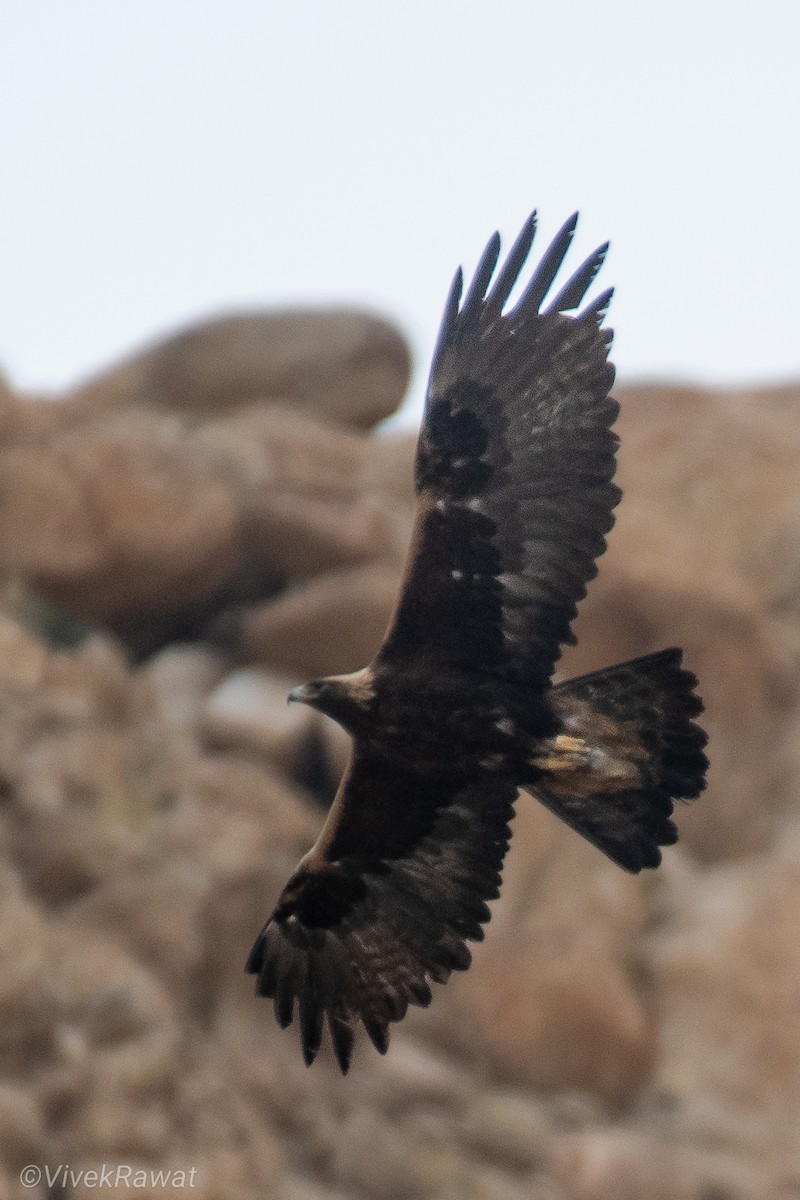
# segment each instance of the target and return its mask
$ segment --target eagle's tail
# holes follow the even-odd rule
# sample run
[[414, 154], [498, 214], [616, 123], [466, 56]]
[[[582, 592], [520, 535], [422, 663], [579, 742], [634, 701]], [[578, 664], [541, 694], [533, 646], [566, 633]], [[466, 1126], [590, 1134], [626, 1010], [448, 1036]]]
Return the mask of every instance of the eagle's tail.
[[681, 650], [671, 649], [564, 682], [553, 690], [553, 701], [562, 726], [560, 732], [540, 747], [532, 763], [536, 774], [526, 786], [547, 806], [623, 868], [635, 872], [661, 863], [660, 846], [675, 843], [678, 832], [671, 818], [674, 799], [694, 800], [704, 788], [708, 761], [703, 751], [707, 737], [694, 720], [704, 708], [694, 689], [698, 680], [681, 666]]

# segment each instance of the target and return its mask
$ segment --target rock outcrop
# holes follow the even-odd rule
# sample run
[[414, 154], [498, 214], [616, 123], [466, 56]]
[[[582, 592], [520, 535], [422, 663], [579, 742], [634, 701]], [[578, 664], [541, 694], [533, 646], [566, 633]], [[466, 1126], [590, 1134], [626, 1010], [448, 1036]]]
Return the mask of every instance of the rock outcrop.
[[[96, 1195], [103, 1166], [142, 1172], [139, 1194], [164, 1196], [163, 1171], [197, 1197], [605, 1200], [791, 1200], [800, 1177], [800, 1007], [797, 1003], [800, 885], [797, 664], [800, 659], [800, 388], [739, 395], [666, 388], [622, 388], [620, 476], [627, 492], [607, 554], [579, 617], [580, 641], [561, 664], [566, 675], [678, 642], [701, 679], [713, 760], [708, 793], [678, 815], [683, 838], [657, 873], [629, 878], [529, 798], [520, 796], [502, 894], [472, 967], [396, 1028], [385, 1060], [362, 1044], [344, 1081], [326, 1048], [311, 1072], [303, 1068], [295, 1030], [281, 1031], [241, 970], [251, 943], [286, 877], [315, 835], [349, 750], [341, 731], [309, 710], [285, 707], [285, 691], [301, 678], [362, 665], [377, 647], [394, 603], [413, 517], [412, 437], [367, 432], [400, 401], [409, 361], [400, 335], [374, 318], [334, 313], [221, 320], [162, 344], [41, 410], [0, 389], [0, 1078], [0, 1196]], [[21, 1190], [18, 1173], [32, 1163], [43, 1171], [41, 1183]]]

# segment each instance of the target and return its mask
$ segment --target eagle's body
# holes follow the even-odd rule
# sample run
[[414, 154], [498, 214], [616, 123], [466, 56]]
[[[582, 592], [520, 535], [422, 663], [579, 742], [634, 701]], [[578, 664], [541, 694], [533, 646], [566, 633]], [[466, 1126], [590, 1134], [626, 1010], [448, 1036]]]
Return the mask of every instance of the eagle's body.
[[[558, 724], [547, 695], [511, 681], [501, 683], [497, 679], [449, 667], [434, 675], [424, 659], [393, 670], [379, 664], [326, 687], [321, 698], [301, 687], [295, 690], [294, 697], [321, 708], [375, 753], [381, 753], [412, 771], [435, 772], [443, 767], [449, 772], [459, 770], [468, 775], [487, 765], [485, 759], [501, 756], [510, 769], [531, 749], [533, 735], [556, 729]], [[459, 745], [459, 760], [443, 762], [442, 747], [454, 741]], [[481, 713], [481, 723], [475, 723], [475, 713]]]
[[552, 687], [552, 672], [605, 541], [620, 494], [612, 481], [617, 440], [610, 428], [619, 408], [609, 396], [614, 371], [606, 359], [611, 336], [600, 328], [610, 292], [571, 318], [603, 261], [605, 246], [583, 264], [543, 312], [542, 305], [569, 244], [576, 220], [568, 222], [543, 257], [516, 306], [506, 312], [507, 298], [528, 256], [536, 224], [531, 217], [489, 290], [499, 251], [497, 235], [491, 240], [462, 305], [460, 272], [449, 295], [434, 361], [416, 461], [417, 519], [405, 577], [389, 629], [373, 664], [351, 675], [318, 680], [291, 693], [338, 720], [353, 737], [353, 756], [319, 838], [286, 886], [247, 963], [261, 994], [273, 997], [279, 1023], [289, 1024], [298, 1001], [304, 1055], [309, 1063], [317, 1054], [326, 1017], [341, 1068], [349, 1066], [355, 1020], [360, 1019], [380, 1051], [388, 1044], [388, 1022], [402, 1018], [409, 1003], [428, 1004], [431, 980], [442, 982], [471, 961], [465, 941], [479, 939], [498, 885], [518, 788], [526, 789], [622, 867], [634, 871], [659, 865], [660, 847], [676, 841], [672, 800], [697, 796], [705, 783], [705, 736], [693, 720], [702, 709], [678, 650], [669, 650]]

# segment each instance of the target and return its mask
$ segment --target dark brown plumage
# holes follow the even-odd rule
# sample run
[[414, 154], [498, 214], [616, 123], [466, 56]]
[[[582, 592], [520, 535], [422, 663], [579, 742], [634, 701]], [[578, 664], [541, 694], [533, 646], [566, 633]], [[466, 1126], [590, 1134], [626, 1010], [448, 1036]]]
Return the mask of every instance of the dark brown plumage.
[[272, 998], [282, 1027], [299, 1014], [304, 1059], [314, 1061], [326, 1019], [340, 1066], [346, 1072], [359, 1019], [381, 1053], [387, 1048], [389, 1023], [403, 1018], [409, 1004], [430, 1003], [430, 981], [440, 982], [471, 963], [466, 941], [480, 939], [500, 882], [517, 789], [525, 788], [622, 867], [633, 872], [659, 865], [660, 847], [676, 841], [672, 800], [695, 798], [704, 786], [706, 737], [693, 720], [703, 708], [675, 649], [551, 687], [552, 672], [604, 545], [621, 492], [613, 483], [617, 405], [609, 396], [614, 374], [606, 356], [612, 336], [600, 326], [612, 292], [605, 292], [574, 317], [605, 256], [605, 245], [589, 258], [543, 308], [576, 227], [573, 216], [546, 251], [517, 303], [506, 312], [508, 297], [532, 248], [536, 215], [527, 222], [490, 288], [499, 255], [499, 236], [492, 237], [462, 304], [460, 270], [448, 298], [432, 369], [416, 461], [417, 518], [405, 577], [385, 641], [372, 664], [356, 674], [315, 681], [291, 694], [336, 718], [354, 737], [352, 758], [319, 838], [289, 881], [247, 961], [259, 994]]

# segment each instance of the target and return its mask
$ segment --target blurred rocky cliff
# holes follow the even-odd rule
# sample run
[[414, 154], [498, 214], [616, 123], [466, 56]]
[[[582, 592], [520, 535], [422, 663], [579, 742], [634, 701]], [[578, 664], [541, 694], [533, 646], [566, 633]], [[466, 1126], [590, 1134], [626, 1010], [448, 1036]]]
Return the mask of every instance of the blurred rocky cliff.
[[[187, 1194], [210, 1198], [412, 1200], [788, 1200], [800, 1191], [800, 387], [744, 392], [622, 387], [620, 478], [626, 493], [607, 552], [579, 619], [579, 643], [562, 664], [567, 675], [672, 644], [683, 644], [706, 701], [712, 765], [708, 793], [678, 814], [683, 838], [658, 872], [629, 878], [528, 798], [521, 796], [502, 895], [472, 967], [396, 1028], [385, 1060], [364, 1044], [344, 1081], [327, 1053], [307, 1072], [294, 1029], [282, 1032], [242, 971], [248, 950], [289, 871], [314, 838], [347, 753], [344, 735], [309, 710], [285, 704], [286, 691], [305, 677], [362, 666], [378, 646], [396, 594], [411, 524], [413, 436], [374, 432], [405, 395], [410, 357], [402, 336], [385, 321], [355, 311], [321, 311], [230, 317], [187, 330], [103, 373], [70, 395], [34, 403], [0, 387], [0, 1197], [98, 1194], [79, 1172], [115, 1165], [194, 1172]], [[19, 1187], [24, 1165], [70, 1166], [75, 1182]]]

